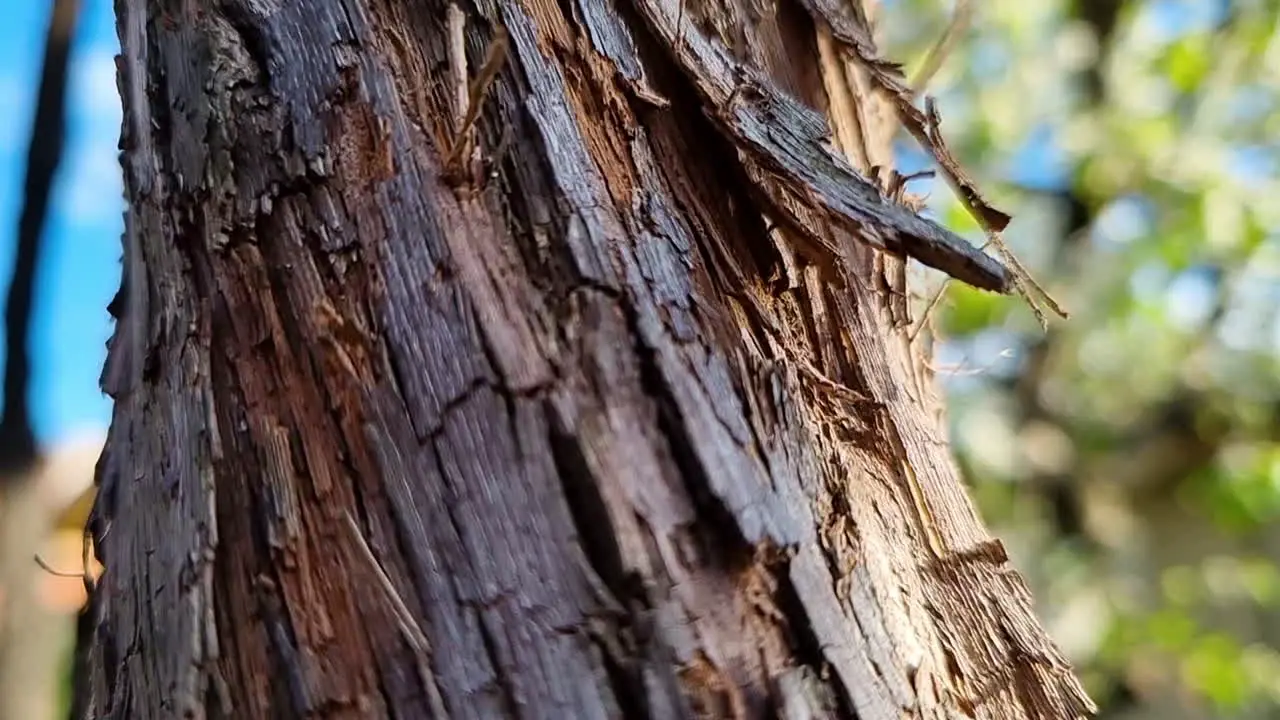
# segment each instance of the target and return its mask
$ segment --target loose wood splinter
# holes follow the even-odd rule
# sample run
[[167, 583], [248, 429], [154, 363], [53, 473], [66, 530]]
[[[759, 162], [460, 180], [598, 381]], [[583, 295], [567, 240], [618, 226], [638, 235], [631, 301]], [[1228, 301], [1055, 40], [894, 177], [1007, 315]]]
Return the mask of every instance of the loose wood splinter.
[[474, 79], [469, 80], [465, 50], [465, 16], [456, 4], [450, 3], [446, 13], [448, 27], [450, 64], [453, 71], [455, 99], [455, 124], [454, 133], [447, 145], [444, 166], [444, 175], [456, 177], [460, 173], [462, 160], [469, 155], [474, 148], [472, 130], [484, 100], [507, 56], [509, 39], [506, 29], [499, 24], [490, 43], [483, 63]]
[[35, 562], [43, 571], [52, 576], [62, 578], [73, 578], [80, 579], [85, 577], [87, 573], [81, 572], [72, 572], [59, 570], [53, 567], [38, 554], [34, 554], [33, 558]]
[[[758, 71], [735, 58], [728, 47], [705, 36], [694, 27], [684, 27], [677, 3], [662, 3], [645, 0], [636, 6], [658, 36], [669, 39], [667, 49], [694, 87], [714, 124], [738, 150], [738, 157], [767, 213], [788, 226], [802, 243], [811, 248], [814, 261], [836, 267], [844, 266], [845, 250], [828, 241], [831, 227], [843, 229], [873, 247], [908, 256], [975, 286], [1005, 294], [1012, 289], [1012, 273], [998, 259], [985, 254], [960, 237], [885, 197], [880, 188], [830, 151], [830, 133], [825, 118], [786, 95]], [[833, 27], [839, 41], [852, 36], [848, 28]], [[802, 0], [802, 4], [811, 6], [828, 0]], [[682, 37], [678, 52], [674, 39]]]

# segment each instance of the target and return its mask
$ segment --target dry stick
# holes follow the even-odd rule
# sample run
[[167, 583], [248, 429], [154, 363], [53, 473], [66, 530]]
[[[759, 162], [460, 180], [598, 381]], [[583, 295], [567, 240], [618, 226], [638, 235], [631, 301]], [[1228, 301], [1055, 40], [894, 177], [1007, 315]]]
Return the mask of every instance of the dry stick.
[[[82, 536], [82, 562], [83, 574], [82, 578], [86, 594], [86, 598], [92, 598], [93, 593], [96, 588], [96, 580], [90, 572], [90, 558], [94, 547], [91, 534], [86, 529]], [[104, 531], [103, 538], [107, 535]]]
[[973, 15], [972, 0], [956, 0], [952, 17], [942, 35], [929, 51], [924, 62], [911, 82], [913, 95], [919, 95], [942, 66], [946, 59], [955, 48], [958, 41], [969, 28]]
[[678, 59], [682, 51], [682, 45], [684, 36], [683, 29], [683, 21], [686, 5], [686, 0], [679, 0], [676, 19], [674, 53]]
[[[38, 552], [33, 555], [33, 559], [37, 566], [52, 576], [62, 578], [78, 578], [82, 580], [87, 593], [91, 594], [96, 584], [90, 569], [90, 558], [93, 547], [91, 534], [86, 527], [82, 533], [82, 551], [81, 555], [82, 569], [78, 573], [58, 570], [45, 560]], [[105, 539], [106, 532], [102, 535]]]
[[923, 312], [920, 320], [911, 331], [908, 336], [908, 344], [914, 343], [921, 330], [925, 327], [929, 320], [931, 312], [940, 300], [950, 282], [951, 278], [946, 277], [932, 297]]
[[84, 533], [82, 548], [82, 570], [78, 573], [58, 570], [42, 558], [38, 552], [33, 555], [33, 559], [38, 566], [47, 573], [55, 577], [64, 578], [77, 578], [82, 580], [87, 594], [91, 595], [96, 585], [96, 582], [90, 570], [90, 557], [92, 550], [92, 545], [89, 533]]
[[474, 124], [485, 96], [506, 59], [508, 48], [508, 33], [504, 27], [498, 26], [494, 39], [490, 43], [484, 62], [476, 78], [471, 82], [467, 95], [466, 112], [459, 127], [455, 129], [455, 133], [445, 160], [445, 168], [451, 168], [456, 165], [466, 144], [466, 136]]
[[[952, 162], [939, 162], [944, 176], [955, 191], [959, 201], [983, 229], [989, 241], [982, 248], [993, 245], [1009, 266], [1015, 289], [1026, 301], [1043, 328], [1048, 327], [1039, 303], [1043, 303], [1059, 316], [1066, 319], [1069, 315], [1033, 278], [1004, 242], [999, 230], [991, 225], [985, 213], [981, 212], [956, 172]], [[934, 153], [936, 160], [947, 150], [939, 129], [940, 120], [932, 98], [926, 98], [925, 127], [919, 128], [908, 126], [914, 136]]]
[[[956, 5], [951, 19], [943, 34], [931, 48], [924, 62], [911, 82], [911, 91], [913, 98], [921, 95], [971, 24], [973, 13], [972, 0], [956, 0]], [[1061, 316], [1067, 315], [1035, 280], [1009, 249], [997, 232], [983, 221], [983, 216], [970, 206], [964, 193], [957, 193], [957, 197], [974, 218], [978, 219], [989, 239], [987, 244], [994, 244], [1001, 256], [1013, 269], [1013, 280], [1043, 327], [1045, 323], [1042, 311], [1027, 295], [1025, 284], [1033, 287], [1045, 303]], [[919, 321], [909, 334], [909, 342], [913, 342], [928, 323], [932, 312], [950, 284], [948, 277], [941, 284], [928, 303]], [[937, 143], [941, 137], [937, 112], [932, 99], [926, 99], [926, 117], [930, 121], [929, 133]]]
[[[937, 115], [931, 100], [927, 100], [925, 113], [916, 109], [911, 102], [921, 89], [911, 90], [894, 78], [876, 54], [869, 30], [865, 25], [855, 27], [836, 21], [840, 25], [842, 37], [851, 53], [858, 60], [881, 90], [896, 99], [900, 116], [907, 115], [911, 122], [904, 122], [905, 127], [934, 157], [961, 203], [978, 222], [987, 236], [989, 245], [993, 245], [1009, 265], [1015, 290], [1024, 298], [1043, 327], [1047, 325], [1039, 303], [1043, 303], [1063, 319], [1069, 314], [1034, 280], [1005, 244], [999, 233], [1009, 218], [985, 203], [951, 156], [941, 135]], [[929, 64], [940, 64], [959, 36], [958, 26], [968, 22], [969, 5], [958, 2], [956, 13], [948, 30], [940, 40]], [[819, 7], [810, 1], [803, 0], [809, 9], [820, 17], [827, 17]]]
[[64, 578], [76, 578], [83, 579], [88, 572], [77, 573], [64, 571], [60, 571], [54, 568], [48, 563], [37, 553], [33, 557], [36, 564], [47, 573], [55, 577]]
[[[1010, 267], [1015, 285], [1027, 301], [1042, 326], [1047, 328], [1043, 312], [1030, 296], [1028, 289], [1034, 290], [1039, 299], [1056, 314], [1065, 319], [1069, 315], [1036, 280], [1012, 252], [1004, 241], [999, 230], [989, 226], [964, 193], [957, 193], [957, 197], [970, 213], [978, 219], [988, 237], [988, 243], [994, 246]], [[926, 130], [933, 142], [941, 144], [940, 118], [935, 104], [932, 98], [927, 98], [925, 114], [928, 124]], [[944, 165], [944, 174], [949, 174]]]
[[[931, 48], [911, 84], [913, 96], [917, 96], [922, 93], [955, 48], [959, 40], [969, 28], [972, 18], [972, 0], [957, 0], [952, 17], [942, 35]], [[950, 278], [946, 277], [943, 281], [926, 306], [919, 321], [908, 335], [908, 345], [913, 344], [919, 334], [928, 323], [933, 310], [938, 304], [950, 283]]]
[[457, 4], [451, 2], [446, 9], [446, 15], [450, 69], [452, 70], [455, 95], [454, 102], [454, 128], [456, 134], [461, 131], [468, 105], [468, 72], [465, 45], [465, 29], [466, 17]]
[[355, 546], [373, 571], [384, 594], [391, 607], [401, 631], [414, 653], [420, 678], [429, 695], [433, 713], [437, 717], [448, 717], [443, 699], [440, 693], [429, 664], [430, 643], [414, 619], [406, 604], [395, 588], [390, 578], [380, 564], [361, 532], [358, 524], [349, 511], [344, 515]]

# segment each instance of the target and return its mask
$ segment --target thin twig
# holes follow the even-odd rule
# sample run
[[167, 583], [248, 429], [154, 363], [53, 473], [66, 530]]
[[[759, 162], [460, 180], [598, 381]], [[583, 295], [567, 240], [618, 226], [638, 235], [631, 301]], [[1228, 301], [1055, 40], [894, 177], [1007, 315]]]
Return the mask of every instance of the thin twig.
[[87, 598], [90, 597], [96, 588], [96, 581], [90, 572], [90, 561], [94, 545], [91, 533], [86, 529], [82, 537], [82, 557], [83, 579]]
[[465, 34], [466, 16], [456, 3], [451, 2], [446, 9], [446, 17], [449, 59], [454, 89], [454, 134], [460, 134], [468, 106], [468, 90], [469, 78], [465, 46]]
[[[985, 216], [976, 206], [972, 197], [963, 192], [956, 192], [957, 198], [966, 209], [981, 225], [988, 239], [988, 245], [993, 245], [1008, 266], [1015, 289], [1024, 298], [1042, 327], [1047, 329], [1047, 322], [1041, 307], [1041, 302], [1062, 319], [1070, 316], [1043, 287], [1036, 281], [1003, 240], [1001, 229], [990, 225]], [[944, 147], [940, 126], [940, 117], [933, 98], [926, 98], [924, 115], [926, 120], [925, 133], [936, 150]], [[957, 177], [949, 163], [940, 163], [946, 176], [956, 185]]]
[[79, 573], [60, 571], [54, 568], [49, 564], [37, 553], [32, 557], [38, 566], [47, 573], [53, 576], [61, 578], [74, 578], [83, 579], [84, 573]]
[[437, 717], [448, 717], [443, 699], [430, 666], [431, 645], [428, 639], [415, 620], [407, 605], [396, 589], [389, 576], [382, 567], [361, 532], [358, 524], [350, 512], [345, 512], [345, 519], [355, 546], [376, 577], [385, 597], [389, 603], [404, 637], [414, 652], [420, 679], [428, 693], [433, 713]]
[[453, 169], [459, 160], [465, 145], [466, 136], [474, 124], [485, 96], [492, 85], [494, 79], [506, 60], [509, 40], [507, 30], [499, 25], [494, 38], [490, 43], [485, 60], [477, 76], [470, 84], [467, 100], [467, 108], [461, 124], [456, 130], [444, 163], [446, 169]]
[[[827, 25], [835, 38], [841, 41], [844, 50], [858, 60], [876, 87], [893, 99], [898, 111], [898, 119], [917, 141], [931, 154], [962, 205], [976, 220], [1008, 264], [1012, 287], [1031, 307], [1041, 324], [1045, 325], [1041, 304], [1065, 319], [1068, 315], [1012, 255], [999, 236], [1012, 218], [991, 206], [983, 197], [952, 155], [941, 133], [936, 112], [931, 99], [926, 99], [924, 111], [914, 105], [915, 92], [906, 83], [896, 65], [886, 62], [878, 55], [872, 30], [865, 17], [845, 16], [833, 12], [829, 6], [816, 0], [799, 0], [813, 17]], [[968, 8], [960, 5], [958, 0], [957, 15], [949, 32], [945, 33], [927, 66], [939, 62], [949, 50], [964, 23]]]
[[927, 325], [931, 313], [944, 294], [952, 278], [946, 277], [932, 297], [922, 313], [920, 320], [908, 335], [908, 344], [912, 344], [922, 329]]
[[913, 95], [920, 95], [927, 85], [941, 68], [961, 37], [965, 34], [971, 23], [973, 13], [972, 0], [956, 0], [952, 16], [943, 34], [931, 48], [924, 62], [910, 83]]
[[678, 59], [682, 51], [684, 35], [683, 30], [683, 24], [686, 2], [688, 0], [679, 0], [677, 12], [674, 53]]

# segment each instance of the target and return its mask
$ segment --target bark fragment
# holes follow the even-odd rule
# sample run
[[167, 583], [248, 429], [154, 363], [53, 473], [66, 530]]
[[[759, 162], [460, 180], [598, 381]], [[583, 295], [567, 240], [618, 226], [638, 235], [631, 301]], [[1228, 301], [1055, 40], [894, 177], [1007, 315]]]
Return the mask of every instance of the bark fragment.
[[[706, 104], [705, 109], [738, 150], [739, 158], [758, 187], [767, 212], [786, 221], [809, 241], [834, 256], [842, 266], [851, 260], [846, 249], [832, 246], [828, 223], [848, 231], [865, 244], [907, 255], [977, 287], [1007, 293], [1010, 280], [1002, 265], [940, 226], [926, 220], [884, 196], [877, 185], [858, 174], [831, 150], [827, 126], [818, 114], [783, 93], [757, 69], [734, 59], [728, 48], [703, 36], [695, 27], [684, 27], [679, 21], [679, 0], [634, 0], [656, 37], [664, 40]], [[822, 210], [821, 227], [806, 221], [794, 210], [797, 206], [810, 210]]]

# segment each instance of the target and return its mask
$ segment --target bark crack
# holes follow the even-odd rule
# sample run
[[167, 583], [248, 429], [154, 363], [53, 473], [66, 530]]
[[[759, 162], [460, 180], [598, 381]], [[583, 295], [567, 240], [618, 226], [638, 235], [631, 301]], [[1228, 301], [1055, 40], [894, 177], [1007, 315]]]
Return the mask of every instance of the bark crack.
[[503, 653], [493, 630], [490, 626], [491, 618], [489, 612], [482, 610], [476, 610], [479, 621], [477, 625], [484, 648], [493, 668], [494, 675], [493, 682], [501, 694], [506, 714], [510, 717], [517, 716], [516, 709], [522, 706], [513, 680], [509, 675], [509, 669], [503, 661]]

